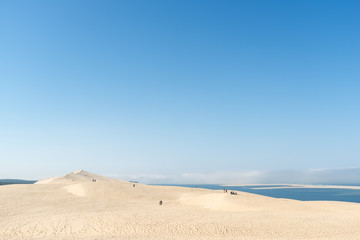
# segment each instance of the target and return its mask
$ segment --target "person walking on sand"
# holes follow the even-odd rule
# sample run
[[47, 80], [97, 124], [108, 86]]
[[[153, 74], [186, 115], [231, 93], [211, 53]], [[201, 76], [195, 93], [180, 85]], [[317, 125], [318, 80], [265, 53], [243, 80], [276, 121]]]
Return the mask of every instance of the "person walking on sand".
[[163, 203], [163, 201], [161, 199], [159, 202], [160, 207]]

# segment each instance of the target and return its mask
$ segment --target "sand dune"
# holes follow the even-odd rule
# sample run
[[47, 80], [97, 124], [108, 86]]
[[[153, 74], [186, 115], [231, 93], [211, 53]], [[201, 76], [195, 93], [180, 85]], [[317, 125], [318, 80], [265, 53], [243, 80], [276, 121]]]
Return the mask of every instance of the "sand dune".
[[34, 184], [57, 184], [62, 183], [81, 182], [91, 182], [95, 179], [98, 182], [125, 182], [123, 181], [109, 178], [98, 175], [84, 171], [85, 170], [78, 170], [74, 172], [66, 175], [62, 177], [54, 177], [38, 181]]
[[[112, 239], [249, 239], [360, 239], [360, 204], [336, 202], [303, 202], [294, 200], [278, 199], [252, 194], [240, 192], [236, 195], [231, 195], [222, 191], [176, 187], [151, 186], [138, 184], [133, 188], [133, 183], [104, 177], [81, 170], [64, 176], [42, 180], [32, 185], [9, 185], [0, 187], [0, 240], [17, 239], [95, 239], [99, 240]], [[163, 200], [163, 206], [159, 205], [159, 200]]]

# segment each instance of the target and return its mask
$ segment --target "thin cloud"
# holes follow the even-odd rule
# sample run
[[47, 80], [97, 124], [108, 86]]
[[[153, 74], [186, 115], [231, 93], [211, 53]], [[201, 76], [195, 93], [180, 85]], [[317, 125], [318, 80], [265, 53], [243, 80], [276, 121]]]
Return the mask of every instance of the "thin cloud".
[[284, 170], [262, 171], [226, 171], [206, 173], [184, 173], [176, 175], [150, 174], [136, 175], [118, 175], [117, 178], [128, 180], [132, 180], [144, 183], [161, 184], [259, 184], [263, 183], [266, 184], [277, 183], [310, 184], [360, 184], [360, 168], [348, 168], [346, 169], [319, 169], [297, 170]]

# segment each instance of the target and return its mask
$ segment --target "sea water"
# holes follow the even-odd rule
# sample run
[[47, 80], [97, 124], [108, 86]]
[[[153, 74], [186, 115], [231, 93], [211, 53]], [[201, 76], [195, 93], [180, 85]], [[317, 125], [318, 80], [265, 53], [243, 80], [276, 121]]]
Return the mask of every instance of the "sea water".
[[[160, 185], [172, 186], [176, 186], [196, 188], [201, 188], [215, 190], [223, 190], [225, 187], [229, 191], [239, 191], [257, 194], [277, 198], [283, 198], [299, 200], [306, 201], [338, 201], [360, 203], [360, 189], [352, 189], [330, 188], [290, 188], [290, 185], [259, 185], [237, 186], [229, 186], [206, 184], [202, 184], [198, 185], [192, 184], [186, 184], [182, 185], [174, 184], [170, 185], [162, 184]], [[286, 187], [284, 188], [273, 188], [271, 187]]]

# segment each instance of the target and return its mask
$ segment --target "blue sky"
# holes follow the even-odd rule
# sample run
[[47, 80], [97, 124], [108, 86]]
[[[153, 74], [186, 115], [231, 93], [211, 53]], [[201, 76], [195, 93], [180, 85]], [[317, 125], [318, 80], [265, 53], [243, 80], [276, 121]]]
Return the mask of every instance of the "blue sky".
[[12, 1], [0, 1], [0, 178], [40, 178], [63, 174], [79, 169], [112, 176], [172, 176], [184, 174], [208, 174], [232, 171], [267, 171], [350, 168], [360, 167], [360, 5], [358, 1], [154, 1]]

